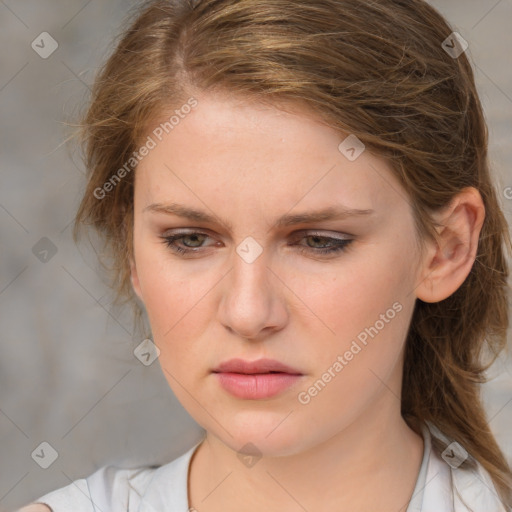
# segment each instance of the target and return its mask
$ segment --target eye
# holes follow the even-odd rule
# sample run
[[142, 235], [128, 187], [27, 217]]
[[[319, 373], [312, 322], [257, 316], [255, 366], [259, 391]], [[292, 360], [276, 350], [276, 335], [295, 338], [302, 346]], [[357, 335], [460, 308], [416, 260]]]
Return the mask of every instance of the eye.
[[299, 238], [299, 240], [306, 240], [310, 242], [305, 245], [298, 244], [299, 250], [301, 252], [307, 252], [311, 254], [316, 254], [325, 255], [338, 253], [345, 250], [353, 241], [353, 239], [325, 236], [318, 233], [311, 233]]
[[[311, 232], [307, 233], [302, 233], [300, 237], [295, 237], [294, 241], [308, 241], [304, 244], [292, 243], [291, 246], [297, 247], [300, 253], [307, 253], [315, 255], [332, 255], [343, 251], [355, 240], [347, 238], [335, 237], [326, 236], [316, 232]], [[180, 255], [201, 253], [201, 249], [205, 248], [204, 242], [211, 237], [206, 233], [196, 231], [185, 233], [177, 233], [170, 235], [161, 237], [164, 244], [174, 252]]]
[[[199, 248], [201, 249], [204, 238], [211, 238], [206, 233], [198, 232], [190, 232], [188, 233], [178, 233], [167, 236], [162, 236], [163, 243], [173, 251], [179, 254], [197, 253]], [[179, 246], [176, 242], [182, 243], [185, 247]]]

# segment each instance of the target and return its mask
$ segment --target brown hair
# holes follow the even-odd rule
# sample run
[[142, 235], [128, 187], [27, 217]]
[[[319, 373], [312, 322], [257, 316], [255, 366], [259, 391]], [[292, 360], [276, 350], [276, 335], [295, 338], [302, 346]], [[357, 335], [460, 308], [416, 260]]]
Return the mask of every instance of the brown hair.
[[402, 415], [418, 433], [417, 421], [429, 420], [451, 439], [459, 442], [488, 471], [504, 503], [512, 505], [512, 473], [490, 429], [479, 396], [479, 385], [485, 381], [484, 372], [506, 345], [508, 268], [504, 250], [512, 248], [506, 222], [490, 177], [488, 158], [488, 132], [467, 53], [454, 58], [441, 45], [453, 31], [444, 18], [423, 0], [208, 0], [194, 3], [178, 0], [145, 2], [137, 12], [95, 81], [90, 105], [80, 125], [89, 183], [76, 217], [74, 236], [76, 242], [81, 225], [90, 224], [103, 236], [112, 261], [113, 286], [117, 293], [116, 304], [124, 296], [126, 302], [135, 298], [130, 283], [129, 257], [132, 253], [133, 173], [126, 171], [100, 200], [94, 193], [130, 160], [153, 122], [185, 102], [195, 90], [219, 90], [273, 104], [303, 104], [335, 130], [356, 135], [374, 153], [388, 160], [408, 195], [418, 229], [423, 238], [437, 237], [430, 214], [447, 205], [465, 186], [479, 189], [486, 212], [476, 259], [468, 278], [453, 295], [435, 304], [417, 300], [407, 341], [403, 374]]

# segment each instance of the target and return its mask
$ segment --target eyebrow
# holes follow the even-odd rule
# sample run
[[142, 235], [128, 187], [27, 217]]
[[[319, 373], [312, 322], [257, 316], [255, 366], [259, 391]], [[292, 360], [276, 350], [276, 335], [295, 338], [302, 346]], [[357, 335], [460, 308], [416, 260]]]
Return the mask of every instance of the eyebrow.
[[[376, 212], [372, 209], [351, 209], [338, 205], [307, 212], [291, 214], [286, 214], [278, 218], [275, 223], [275, 227], [280, 228], [305, 223], [310, 223], [333, 220], [341, 220], [351, 217], [360, 217], [370, 215]], [[179, 216], [191, 220], [199, 222], [213, 223], [218, 222], [226, 228], [232, 230], [232, 224], [206, 212], [175, 203], [166, 204], [154, 203], [147, 206], [143, 209], [143, 213], [147, 211], [157, 213], [162, 213]]]

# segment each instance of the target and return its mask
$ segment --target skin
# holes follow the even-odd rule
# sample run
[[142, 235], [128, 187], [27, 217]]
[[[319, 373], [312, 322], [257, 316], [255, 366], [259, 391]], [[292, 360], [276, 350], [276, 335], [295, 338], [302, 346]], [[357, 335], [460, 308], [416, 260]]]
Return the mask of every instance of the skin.
[[[192, 459], [188, 487], [189, 505], [200, 512], [338, 510], [395, 512], [405, 510], [413, 492], [423, 454], [423, 441], [399, 415], [404, 344], [416, 298], [433, 303], [451, 295], [467, 277], [475, 258], [478, 239], [485, 213], [481, 196], [474, 188], [465, 189], [436, 219], [446, 227], [438, 228], [439, 243], [429, 242], [421, 253], [407, 195], [393, 176], [388, 162], [366, 151], [351, 162], [337, 149], [346, 136], [331, 129], [297, 105], [292, 113], [216, 93], [196, 93], [198, 104], [140, 163], [136, 172], [134, 199], [134, 252], [131, 270], [133, 288], [146, 308], [163, 373], [180, 402], [207, 433]], [[211, 370], [222, 361], [237, 357], [252, 361], [268, 356], [298, 369], [303, 375], [295, 385], [274, 397], [257, 400], [234, 398], [221, 387]], [[365, 329], [375, 324], [397, 301], [402, 308], [307, 405], [299, 402], [297, 395], [314, 384]], [[275, 220], [283, 214], [308, 212], [336, 204], [355, 209], [372, 209], [373, 214], [276, 228]], [[176, 215], [146, 210], [150, 204], [178, 203], [214, 215], [214, 222], [191, 220]], [[181, 239], [176, 245], [198, 251], [191, 256], [178, 255], [161, 240], [178, 230], [201, 231], [208, 236]], [[239, 257], [235, 249], [250, 235], [263, 249], [252, 264]], [[323, 257], [318, 248], [329, 246], [329, 240], [311, 238], [316, 230], [318, 236], [354, 239], [343, 251]], [[249, 442], [256, 446], [262, 457], [250, 468], [242, 463], [237, 452]]]

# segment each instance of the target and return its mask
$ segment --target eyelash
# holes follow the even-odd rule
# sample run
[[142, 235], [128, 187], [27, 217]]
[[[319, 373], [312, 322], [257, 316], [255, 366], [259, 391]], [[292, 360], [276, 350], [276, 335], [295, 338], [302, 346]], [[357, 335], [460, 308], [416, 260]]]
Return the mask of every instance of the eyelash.
[[[329, 241], [327, 242], [336, 244], [327, 248], [322, 248], [316, 249], [312, 247], [302, 246], [298, 246], [300, 253], [304, 253], [326, 255], [336, 254], [345, 251], [352, 241], [354, 239], [342, 239], [324, 236], [315, 233], [311, 233], [299, 239], [314, 238]], [[185, 249], [176, 245], [175, 242], [186, 237], [195, 236], [197, 235], [210, 237], [208, 234], [200, 232], [192, 232], [188, 233], [183, 233], [166, 236], [162, 236], [162, 242], [175, 253], [182, 255], [193, 253], [198, 253], [202, 247], [192, 248]]]

